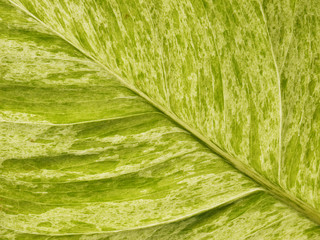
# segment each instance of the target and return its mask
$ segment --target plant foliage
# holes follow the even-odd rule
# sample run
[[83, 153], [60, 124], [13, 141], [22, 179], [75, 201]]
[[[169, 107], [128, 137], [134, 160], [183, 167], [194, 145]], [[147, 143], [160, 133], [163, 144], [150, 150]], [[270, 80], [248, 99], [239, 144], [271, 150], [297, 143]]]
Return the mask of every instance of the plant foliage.
[[0, 239], [250, 239], [320, 239], [320, 0], [229, 0], [187, 0], [183, 1], [167, 0], [131, 1], [123, 0], [0, 0]]

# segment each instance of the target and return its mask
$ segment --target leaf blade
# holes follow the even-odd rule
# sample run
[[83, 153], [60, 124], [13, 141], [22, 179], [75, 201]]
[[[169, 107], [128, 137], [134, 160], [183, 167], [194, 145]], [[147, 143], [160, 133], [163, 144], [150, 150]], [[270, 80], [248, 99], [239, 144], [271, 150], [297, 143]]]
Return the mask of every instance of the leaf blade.
[[[90, 125], [89, 129], [92, 129], [92, 125], [91, 125], [92, 123], [94, 127], [96, 125], [94, 124], [99, 124], [99, 122], [97, 123], [92, 122], [92, 119], [90, 119], [92, 117], [99, 118], [99, 115], [91, 114], [88, 115], [90, 116], [86, 116], [84, 117], [89, 117], [89, 119], [80, 119], [76, 118], [78, 116], [74, 116], [70, 118], [69, 119], [64, 117], [65, 118], [58, 119], [58, 121], [54, 124], [59, 126], [49, 126], [52, 128], [57, 128], [61, 127], [61, 121], [65, 121], [67, 120], [68, 126], [64, 126], [67, 128], [69, 126], [70, 129], [70, 122], [72, 127], [72, 122], [79, 122], [80, 120], [80, 124], [77, 125]], [[294, 215], [291, 220], [296, 224], [299, 224], [300, 221], [304, 222], [303, 223], [301, 228], [301, 232], [298, 234], [302, 234], [301, 236], [305, 237], [309, 236], [306, 229], [313, 229], [315, 225], [307, 221], [306, 222], [301, 220], [302, 218], [295, 214], [292, 215]], [[138, 118], [140, 113], [141, 116], [141, 109], [145, 110], [145, 108], [147, 108], [151, 115], [156, 114], [154, 115], [158, 115], [159, 114], [155, 113], [152, 112], [155, 111], [152, 107], [146, 107], [144, 105], [139, 102], [140, 106], [136, 108], [140, 111], [137, 115]], [[47, 226], [41, 225], [37, 227], [31, 224], [33, 224], [38, 223], [35, 221], [34, 223], [34, 219], [29, 219], [31, 226], [32, 229], [38, 229], [36, 230], [40, 233], [43, 230], [40, 230], [49, 226]], [[33, 122], [29, 120], [31, 119], [28, 119], [29, 123], [27, 125], [28, 130], [24, 131], [18, 128], [18, 131], [13, 133], [13, 135], [18, 136], [19, 136], [19, 132], [24, 134], [29, 131], [30, 131], [30, 127], [29, 124]], [[38, 111], [40, 116], [43, 111], [45, 109], [50, 109], [53, 105], [46, 106], [44, 105], [42, 109], [40, 108], [41, 111]], [[16, 119], [17, 116], [14, 116], [10, 115], [9, 113], [9, 118], [11, 118], [13, 117], [13, 119], [15, 122], [14, 125], [16, 128], [19, 124], [15, 119]], [[242, 179], [243, 177], [236, 172], [237, 171], [232, 170], [232, 168], [226, 167], [228, 170], [232, 171], [235, 176], [241, 176], [240, 178]], [[286, 236], [287, 232], [286, 232], [287, 230], [283, 228], [283, 226], [282, 225], [279, 229], [280, 232]], [[32, 104], [28, 104], [30, 105], [23, 108], [30, 110], [34, 113], [35, 113], [32, 107]], [[51, 129], [49, 132], [51, 131], [55, 133], [54, 134], [52, 133], [49, 134], [56, 135], [62, 134], [58, 132], [60, 131], [56, 131]], [[42, 140], [40, 136], [40, 142], [38, 142], [39, 139], [31, 140], [36, 142], [39, 143], [43, 144], [43, 138]], [[214, 197], [210, 196], [210, 201], [215, 202], [220, 202], [216, 199], [214, 199]], [[48, 117], [48, 115], [45, 115], [46, 118], [51, 121], [57, 119], [52, 117], [53, 118]], [[125, 94], [129, 94], [129, 97], [132, 97], [132, 94], [130, 95], [127, 90], [123, 90], [126, 92], [122, 93], [126, 96], [128, 96]], [[136, 106], [137, 103], [135, 102], [130, 102], [130, 107], [132, 108], [132, 106]], [[38, 116], [34, 118], [34, 116], [32, 116], [32, 120], [37, 122], [38, 120], [39, 122]], [[6, 165], [6, 169], [10, 170], [11, 171], [14, 169], [16, 169], [16, 167], [8, 168], [8, 165]], [[109, 115], [108, 111], [106, 112], [104, 111], [108, 109], [101, 108], [104, 112], [103, 114]], [[73, 96], [72, 99], [79, 101], [79, 97]], [[93, 145], [95, 144], [93, 140], [93, 143], [84, 142], [86, 143], [84, 144], [90, 146], [92, 143]], [[217, 162], [222, 162], [219, 164], [223, 164], [223, 166], [227, 166], [228, 165], [224, 165], [223, 161], [221, 159]], [[17, 177], [17, 173], [13, 171], [13, 172], [10, 173], [14, 175], [13, 176]], [[69, 231], [69, 230], [73, 228], [68, 229], [62, 229], [65, 233]], [[223, 190], [224, 192], [225, 190], [227, 194], [228, 192], [227, 189], [224, 185]], [[5, 224], [7, 220], [7, 223], [13, 222], [12, 220], [8, 221], [8, 217], [6, 220], [5, 218]], [[51, 100], [49, 94], [44, 98], [46, 98], [50, 100], [49, 103]], [[248, 183], [247, 181], [243, 181], [245, 182], [244, 185], [246, 189]], [[114, 112], [110, 112], [111, 117], [115, 117], [116, 116], [111, 114], [115, 114]], [[90, 226], [86, 225], [87, 226], [82, 226], [85, 229], [89, 228], [90, 230]], [[173, 235], [181, 238], [184, 235], [179, 235], [180, 233], [177, 235]], [[7, 105], [4, 105], [5, 110], [6, 109], [11, 107]], [[28, 159], [28, 161], [29, 163], [35, 160], [31, 158], [32, 159]], [[6, 177], [7, 178], [10, 180], [17, 180], [13, 178], [11, 179], [10, 179], [7, 174]], [[45, 172], [47, 173], [42, 176], [45, 178], [48, 177], [46, 174], [48, 174], [48, 172]], [[18, 112], [24, 110], [17, 108], [19, 109], [13, 109], [16, 110]], [[128, 105], [125, 105], [123, 109], [127, 109], [128, 108]], [[63, 213], [59, 219], [63, 219], [64, 216]], [[89, 91], [88, 94], [89, 96], [93, 94], [93, 93]], [[121, 119], [124, 116], [119, 116], [120, 119], [116, 120], [116, 121], [121, 120]], [[38, 138], [40, 133], [36, 133], [39, 135], [33, 136], [34, 137]], [[193, 196], [192, 198], [193, 200], [197, 199], [196, 196]], [[58, 115], [57, 112], [58, 111], [53, 111], [55, 115]], [[258, 211], [259, 213], [259, 208], [257, 208], [256, 207], [255, 212]], [[37, 97], [39, 96], [34, 96], [34, 100], [37, 100]], [[118, 101], [117, 104], [120, 105], [122, 101]], [[27, 116], [23, 115], [19, 117], [25, 118]], [[292, 213], [292, 211], [287, 209], [285, 210], [291, 213]], [[131, 112], [129, 111], [125, 113], [128, 113], [130, 117]], [[99, 98], [99, 94], [96, 95], [93, 96]], [[227, 182], [224, 184], [230, 184], [233, 182]], [[250, 182], [250, 186], [254, 186], [254, 184]], [[88, 121], [87, 123], [83, 123], [83, 120]], [[75, 106], [71, 106], [71, 110], [73, 108], [74, 110]], [[215, 184], [211, 184], [210, 187], [215, 186]], [[20, 177], [22, 176], [22, 180], [23, 178], [23, 171]], [[223, 229], [219, 229], [218, 231], [224, 231]], [[37, 93], [41, 93], [42, 92], [37, 90]], [[88, 132], [88, 130], [87, 130], [83, 130], [81, 131]], [[313, 231], [316, 232], [313, 234], [317, 234], [317, 230]], [[76, 88], [77, 91], [82, 88]], [[18, 161], [14, 160], [12, 161], [15, 163]], [[30, 169], [28, 169], [28, 173], [30, 174]], [[214, 162], [213, 165], [215, 165], [218, 163]], [[249, 223], [248, 227], [250, 228], [251, 225]], [[46, 123], [42, 124], [42, 125], [46, 126]], [[8, 127], [8, 129], [12, 129], [12, 127]], [[81, 147], [81, 143], [77, 145]], [[192, 192], [189, 188], [188, 192]], [[57, 197], [55, 197], [51, 199], [57, 199]], [[197, 206], [192, 206], [197, 208], [199, 206], [195, 205]], [[35, 173], [34, 176], [35, 176], [39, 175]], [[270, 201], [273, 202], [277, 202], [274, 200]], [[77, 215], [75, 214], [71, 214], [72, 216]], [[108, 79], [107, 81], [113, 81], [109, 79]], [[72, 84], [76, 84], [75, 83], [71, 81]], [[98, 85], [99, 89], [102, 87]], [[8, 96], [12, 95], [14, 94], [8, 94]], [[85, 174], [83, 175], [89, 177], [87, 176], [89, 175]], [[14, 155], [15, 156], [17, 156], [16, 152]], [[88, 89], [85, 89], [85, 91], [88, 91]], [[109, 94], [113, 94], [111, 91]], [[83, 96], [83, 93], [81, 93], [81, 96]], [[70, 132], [67, 132], [67, 134], [70, 134]], [[62, 151], [66, 151], [68, 150], [63, 150], [62, 148]], [[202, 150], [205, 152], [208, 150]], [[210, 156], [214, 154], [210, 153]], [[188, 163], [191, 160], [187, 160]], [[213, 191], [213, 189], [210, 189], [210, 191]], [[51, 229], [51, 231], [54, 231], [54, 229]], [[110, 86], [111, 85], [108, 85], [108, 89]], [[31, 95], [27, 96], [30, 98]], [[32, 200], [34, 201], [35, 200], [31, 198], [31, 200]], [[246, 235], [242, 235], [245, 237], [246, 237]], [[4, 123], [7, 124], [11, 124], [9, 123]], [[117, 234], [114, 235], [117, 237]], [[140, 107], [143, 105], [144, 107]], [[39, 124], [35, 124], [36, 126]], [[44, 139], [44, 140], [48, 140], [48, 139]], [[194, 142], [192, 141], [190, 140], [190, 142]], [[216, 156], [213, 158], [217, 158]], [[19, 184], [15, 186], [19, 186]], [[206, 192], [208, 191], [204, 191], [202, 192]], [[13, 194], [12, 192], [9, 194]], [[234, 194], [234, 192], [231, 193], [232, 194]], [[45, 197], [43, 200], [45, 201]], [[186, 214], [184, 211], [184, 215]], [[61, 226], [64, 224], [60, 224]], [[226, 235], [222, 235], [220, 236], [224, 236]], [[8, 91], [11, 93], [13, 92]], [[63, 93], [66, 95], [68, 94]], [[206, 168], [204, 167], [205, 168], [200, 168], [202, 169]], [[12, 188], [14, 189], [13, 185]], [[81, 224], [79, 224], [80, 226], [81, 227]], [[89, 83], [92, 84], [92, 82]], [[53, 89], [49, 90], [52, 91], [52, 90]], [[5, 94], [7, 92], [6, 90]], [[13, 110], [11, 109], [10, 109], [11, 111]], [[128, 109], [128, 110], [132, 110], [130, 109]], [[148, 112], [147, 116], [149, 114]], [[5, 129], [7, 128], [5, 127], [4, 127]], [[47, 131], [47, 130], [48, 129], [44, 130]], [[106, 129], [102, 130], [105, 131], [105, 130]], [[187, 137], [188, 139], [190, 138], [188, 137]], [[169, 146], [171, 144], [170, 142]], [[185, 147], [188, 148], [188, 147], [189, 146]], [[177, 161], [176, 158], [175, 161]], [[199, 162], [196, 163], [199, 164]], [[19, 165], [15, 165], [18, 166], [20, 166]], [[52, 181], [52, 179], [49, 180]], [[237, 181], [236, 181], [237, 183], [239, 182]], [[108, 223], [109, 225], [111, 224], [109, 223]], [[31, 234], [31, 232], [28, 233]], [[119, 84], [118, 82], [117, 85]], [[120, 89], [119, 91], [121, 92]], [[121, 114], [123, 113], [122, 111]], [[8, 115], [7, 112], [6, 114]], [[213, 169], [215, 168], [214, 166]], [[71, 177], [73, 176], [68, 176]], [[195, 194], [198, 195], [200, 194]], [[246, 195], [245, 193], [244, 196]], [[270, 204], [273, 205], [275, 204]], [[21, 226], [24, 227], [26, 226]], [[129, 226], [132, 227], [134, 226]], [[44, 233], [43, 231], [42, 234]], [[24, 237], [26, 236], [25, 234]], [[9, 80], [11, 80], [10, 78]], [[35, 82], [37, 82], [36, 80]], [[63, 94], [62, 92], [61, 94]], [[41, 95], [43, 95], [42, 93]], [[90, 109], [89, 107], [88, 109]], [[22, 125], [24, 124], [20, 124]], [[2, 126], [4, 126], [3, 124]], [[181, 131], [183, 131], [182, 129]], [[44, 135], [46, 135], [45, 133]], [[7, 154], [6, 156], [8, 156]], [[23, 164], [19, 164], [21, 165]], [[208, 167], [207, 165], [206, 167]], [[70, 186], [72, 186], [71, 184]], [[238, 187], [237, 185], [236, 187]], [[41, 190], [41, 188], [39, 189]], [[41, 191], [39, 192], [41, 193]], [[230, 195], [230, 191], [229, 193]], [[38, 194], [37, 192], [36, 194]], [[131, 194], [133, 194], [132, 192]], [[182, 198], [184, 198], [183, 196]], [[226, 202], [228, 202], [227, 200]], [[26, 207], [25, 209], [27, 209]], [[145, 226], [144, 224], [143, 226]], [[296, 232], [295, 234], [297, 234]], [[72, 90], [72, 87], [71, 88]], [[91, 116], [92, 115], [94, 116]], [[12, 122], [12, 119], [11, 120]], [[33, 123], [34, 125], [34, 122]], [[89, 131], [90, 133], [90, 130]], [[40, 135], [41, 136], [41, 133]], [[49, 139], [50, 140], [50, 137]], [[16, 145], [16, 142], [15, 143]], [[194, 159], [194, 156], [193, 157]], [[50, 174], [49, 176], [50, 177]], [[212, 208], [212, 205], [211, 206]], [[300, 231], [300, 228], [299, 229]], [[290, 232], [290, 229], [289, 230]], [[120, 235], [121, 237], [121, 234]]]

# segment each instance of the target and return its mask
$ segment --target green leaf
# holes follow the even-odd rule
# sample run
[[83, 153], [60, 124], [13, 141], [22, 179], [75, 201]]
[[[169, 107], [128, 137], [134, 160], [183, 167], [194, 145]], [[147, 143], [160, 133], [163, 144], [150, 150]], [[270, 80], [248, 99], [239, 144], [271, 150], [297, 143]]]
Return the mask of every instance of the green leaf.
[[0, 0], [0, 239], [316, 239], [320, 238], [319, 160], [320, 156], [320, 60], [319, 1], [230, 1], [162, 1], [18, 0]]

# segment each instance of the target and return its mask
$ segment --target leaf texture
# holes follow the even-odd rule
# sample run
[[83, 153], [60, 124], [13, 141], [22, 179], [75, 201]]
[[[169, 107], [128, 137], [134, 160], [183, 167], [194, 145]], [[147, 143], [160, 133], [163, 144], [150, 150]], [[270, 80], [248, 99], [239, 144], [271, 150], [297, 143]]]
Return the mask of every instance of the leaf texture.
[[[314, 29], [320, 21], [317, 8], [299, 1], [295, 4], [259, 2], [200, 2], [152, 1], [148, 3], [112, 1], [41, 1], [16, 0], [12, 1], [50, 28], [45, 27], [4, 0], [0, 0], [1, 13], [0, 28], [1, 73], [0, 78], [0, 142], [1, 179], [0, 184], [0, 236], [4, 239], [284, 239], [316, 239], [320, 237], [319, 226], [276, 199], [255, 182], [231, 166], [191, 134], [158, 109], [163, 109], [215, 144], [224, 152], [244, 163], [247, 168], [319, 210], [319, 113], [319, 44], [315, 41], [320, 33]], [[140, 91], [152, 104], [131, 89]]]
[[82, 51], [104, 65], [111, 71], [140, 90], [160, 105], [206, 137], [211, 142], [274, 184], [279, 186], [319, 210], [319, 161], [320, 157], [318, 108], [320, 99], [319, 86], [319, 30], [319, 1], [245, 1], [182, 1], [150, 1], [146, 3], [121, 1], [83, 1], [76, 2], [68, 0], [59, 1], [41, 0], [13, 0], [18, 4], [56, 31]]

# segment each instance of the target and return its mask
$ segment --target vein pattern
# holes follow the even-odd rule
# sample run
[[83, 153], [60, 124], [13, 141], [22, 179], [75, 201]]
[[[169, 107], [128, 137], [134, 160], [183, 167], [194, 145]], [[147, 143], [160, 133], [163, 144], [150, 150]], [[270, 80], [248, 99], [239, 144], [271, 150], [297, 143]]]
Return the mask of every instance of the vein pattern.
[[[149, 4], [117, 1], [34, 1], [28, 0], [14, 1], [66, 38], [74, 46], [112, 70], [107, 72], [50, 31], [8, 4], [6, 0], [0, 0], [0, 50], [1, 54], [0, 99], [0, 237], [4, 239], [213, 239], [285, 239], [318, 239], [320, 234], [319, 226], [302, 216], [267, 193], [258, 185], [228, 164], [191, 135], [113, 77], [110, 72], [117, 74], [165, 108], [203, 134], [229, 154], [237, 157], [253, 169], [312, 205], [318, 207], [317, 177], [318, 173], [316, 143], [318, 88], [316, 83], [312, 88], [312, 79], [317, 73], [316, 65], [309, 69], [309, 63], [300, 67], [308, 70], [308, 88], [303, 85], [298, 93], [293, 91], [293, 78], [281, 90], [283, 102], [279, 102], [276, 72], [260, 6], [264, 8], [269, 23], [273, 17], [269, 4], [252, 2], [199, 2], [153, 1]], [[282, 43], [275, 42], [275, 29], [268, 29], [272, 45], [276, 48], [275, 61], [282, 62], [281, 85], [292, 66], [291, 62], [299, 62], [295, 47], [316, 38], [310, 26], [307, 38], [302, 32], [286, 51], [286, 61], [279, 50]], [[294, 115], [303, 105], [295, 104], [296, 109], [283, 103], [305, 95], [304, 89], [311, 89], [314, 97], [305, 98], [305, 116], [313, 115], [314, 122], [310, 120], [298, 131], [298, 115]], [[281, 157], [293, 163], [282, 167], [283, 161], [279, 162], [279, 111], [282, 107], [285, 119], [294, 114], [292, 123], [282, 126], [284, 138]], [[295, 140], [295, 134], [306, 134], [300, 145], [303, 150], [295, 162], [290, 143]], [[305, 165], [306, 147], [310, 147], [310, 165]], [[312, 52], [319, 47], [315, 43], [302, 52]], [[284, 180], [278, 178], [279, 166], [283, 171]], [[309, 186], [302, 182], [307, 178]], [[249, 52], [248, 47], [258, 54]], [[299, 160], [300, 166], [293, 165]]]

